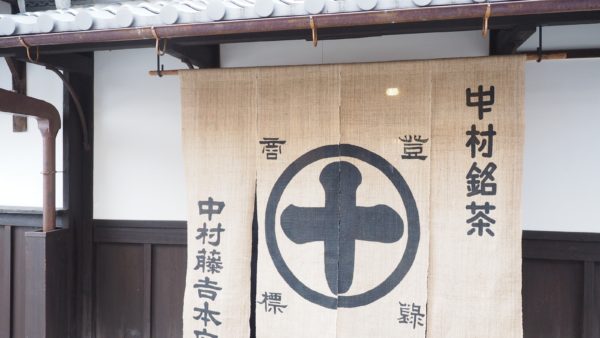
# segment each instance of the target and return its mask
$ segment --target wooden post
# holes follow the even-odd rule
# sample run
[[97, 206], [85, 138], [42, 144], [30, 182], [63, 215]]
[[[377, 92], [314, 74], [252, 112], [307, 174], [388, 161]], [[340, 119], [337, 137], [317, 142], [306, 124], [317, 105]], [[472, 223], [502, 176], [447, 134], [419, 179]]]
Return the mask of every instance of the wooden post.
[[73, 263], [72, 308], [69, 317], [72, 322], [69, 338], [89, 338], [94, 336], [93, 317], [93, 300], [94, 292], [93, 285], [94, 249], [92, 223], [93, 211], [93, 144], [94, 74], [94, 59], [93, 52], [85, 53], [61, 55], [60, 61], [72, 64], [76, 63], [79, 67], [70, 69], [65, 68], [64, 75], [78, 96], [87, 123], [88, 139], [91, 146], [89, 150], [85, 150], [81, 121], [77, 112], [76, 104], [66, 89], [64, 89], [63, 110], [64, 129], [63, 134], [63, 207], [68, 210], [68, 223], [73, 233], [74, 246], [73, 251]]
[[25, 312], [28, 324], [25, 329], [26, 337], [31, 338], [63, 338], [68, 337], [69, 323], [67, 316], [71, 291], [69, 287], [70, 281], [66, 272], [70, 267], [71, 236], [70, 229], [59, 229], [48, 232], [38, 231], [25, 233], [25, 251], [26, 273], [25, 283], [27, 291], [25, 308]]

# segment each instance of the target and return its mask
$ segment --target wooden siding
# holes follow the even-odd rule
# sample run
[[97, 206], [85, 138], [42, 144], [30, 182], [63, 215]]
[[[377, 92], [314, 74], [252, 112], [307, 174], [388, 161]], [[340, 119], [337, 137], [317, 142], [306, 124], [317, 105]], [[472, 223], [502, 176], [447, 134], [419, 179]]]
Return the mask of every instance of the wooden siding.
[[[113, 221], [95, 220], [94, 225], [94, 251], [92, 302], [92, 335], [96, 338], [161, 338], [180, 337], [182, 328], [182, 306], [185, 281], [186, 248], [185, 241], [186, 229], [185, 222], [133, 221]], [[523, 305], [525, 337], [563, 338], [567, 337], [600, 338], [600, 234], [554, 233], [525, 231], [523, 242]], [[24, 310], [25, 301], [24, 233], [36, 229], [24, 223], [14, 222], [21, 225], [0, 225], [0, 333], [0, 337], [23, 338], [26, 321]], [[0, 224], [5, 221], [0, 213]]]

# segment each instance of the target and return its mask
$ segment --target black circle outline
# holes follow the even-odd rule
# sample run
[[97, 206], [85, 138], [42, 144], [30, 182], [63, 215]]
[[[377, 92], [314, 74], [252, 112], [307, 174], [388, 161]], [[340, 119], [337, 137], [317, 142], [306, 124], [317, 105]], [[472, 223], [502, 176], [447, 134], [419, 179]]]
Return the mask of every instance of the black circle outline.
[[[377, 300], [392, 291], [401, 281], [409, 271], [415, 259], [420, 239], [420, 229], [418, 212], [414, 198], [405, 180], [395, 167], [382, 157], [366, 149], [351, 144], [341, 144], [323, 146], [309, 151], [290, 164], [283, 172], [274, 185], [268, 200], [265, 215], [265, 236], [268, 249], [274, 264], [283, 279], [301, 296], [309, 301], [330, 309], [355, 307], [367, 305]], [[332, 297], [320, 293], [311, 289], [305, 285], [294, 275], [285, 262], [278, 247], [275, 231], [275, 217], [278, 204], [285, 189], [294, 176], [306, 166], [321, 159], [342, 156], [354, 158], [367, 163], [378, 169], [392, 182], [402, 199], [407, 215], [407, 245], [401, 260], [391, 275], [373, 289], [357, 295]]]

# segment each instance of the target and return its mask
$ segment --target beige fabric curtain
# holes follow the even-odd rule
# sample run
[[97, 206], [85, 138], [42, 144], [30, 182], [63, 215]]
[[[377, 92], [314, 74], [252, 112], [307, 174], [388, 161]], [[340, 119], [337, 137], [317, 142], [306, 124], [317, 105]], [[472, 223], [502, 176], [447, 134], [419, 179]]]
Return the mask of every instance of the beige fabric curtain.
[[[386, 231], [378, 217], [374, 216], [363, 225], [366, 231], [373, 231], [370, 239], [363, 238], [356, 241], [354, 272], [353, 282], [348, 295], [373, 294], [370, 300], [357, 305], [351, 304], [338, 309], [337, 337], [425, 337], [429, 233], [429, 197], [430, 135], [430, 71], [424, 62], [393, 63], [344, 65], [341, 72], [342, 85], [341, 96], [341, 143], [358, 146], [381, 157], [386, 163], [379, 167], [378, 161], [370, 157], [362, 160], [342, 158], [356, 166], [361, 171], [362, 181], [357, 191], [356, 204], [362, 207], [380, 208], [385, 215], [385, 206], [398, 215], [402, 223], [402, 234], [397, 241]], [[416, 150], [422, 153], [412, 152], [415, 156], [404, 156], [404, 149], [413, 143]], [[402, 269], [409, 269], [405, 275]], [[342, 216], [347, 212], [342, 208]]]
[[[271, 338], [290, 337], [336, 337], [336, 312], [308, 301], [293, 289], [302, 283], [324, 293], [329, 290], [324, 274], [324, 242], [314, 241], [299, 245], [284, 232], [280, 222], [284, 208], [291, 204], [299, 207], [323, 204], [325, 198], [323, 189], [318, 180], [321, 168], [313, 166], [306, 172], [293, 178], [284, 189], [273, 213], [266, 212], [274, 186], [284, 171], [299, 157], [305, 154], [307, 150], [338, 143], [340, 135], [339, 126], [340, 85], [339, 66], [316, 66], [308, 67], [267, 68], [259, 70], [257, 91], [258, 103], [258, 139], [254, 141], [257, 146], [257, 205], [259, 229], [257, 283], [256, 326], [257, 337]], [[277, 139], [286, 144], [279, 144], [274, 156], [270, 156], [268, 139]], [[278, 270], [285, 270], [285, 266], [290, 267], [284, 277]], [[265, 218], [269, 218], [272, 228], [267, 229]], [[298, 229], [311, 224], [297, 224]], [[269, 251], [279, 251], [279, 256]], [[275, 266], [273, 258], [280, 264]]]
[[431, 240], [430, 249], [428, 337], [522, 337], [521, 276], [521, 187], [523, 132], [523, 103], [524, 57], [516, 56], [439, 61], [432, 62], [432, 123]]
[[242, 70], [190, 71], [181, 73], [183, 138], [188, 207], [188, 245], [186, 287], [184, 302], [184, 337], [196, 338], [213, 337], [249, 337], [250, 293], [250, 267], [252, 240], [252, 221], [254, 205], [256, 164], [255, 159], [256, 120], [255, 71], [246, 69]]
[[[522, 337], [521, 312], [520, 192], [522, 145], [523, 57], [488, 58], [362, 64], [189, 71], [182, 74], [184, 143], [189, 193], [188, 273], [184, 317], [185, 337], [208, 328], [217, 337], [236, 338], [248, 336], [251, 227], [255, 183], [258, 227], [256, 310], [257, 338], [286, 337]], [[215, 227], [220, 221], [227, 230], [221, 233], [223, 270], [214, 276], [223, 286], [214, 300], [206, 301], [219, 312], [219, 325], [205, 315], [205, 300], [195, 286], [207, 276], [198, 271], [198, 253], [207, 245], [197, 238], [205, 221]], [[221, 213], [212, 215], [212, 222], [197, 204], [209, 198], [226, 203]]]

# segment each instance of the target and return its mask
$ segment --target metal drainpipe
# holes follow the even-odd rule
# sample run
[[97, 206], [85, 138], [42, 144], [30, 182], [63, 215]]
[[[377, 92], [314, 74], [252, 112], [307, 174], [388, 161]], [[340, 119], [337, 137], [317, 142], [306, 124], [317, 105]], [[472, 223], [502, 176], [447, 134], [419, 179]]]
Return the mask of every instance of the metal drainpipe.
[[43, 215], [42, 228], [44, 232], [55, 230], [56, 224], [56, 205], [55, 201], [56, 191], [55, 179], [56, 171], [56, 137], [58, 129], [55, 132], [51, 126], [51, 121], [48, 119], [38, 119], [38, 126], [41, 132], [43, 139], [43, 169], [42, 173], [43, 177]]
[[56, 229], [56, 213], [55, 200], [56, 188], [55, 186], [56, 160], [55, 156], [56, 152], [56, 136], [61, 126], [60, 116], [56, 108], [49, 103], [44, 101], [3, 89], [0, 89], [0, 111], [16, 114], [35, 117], [42, 135], [43, 141], [43, 214], [42, 231], [47, 232]]

